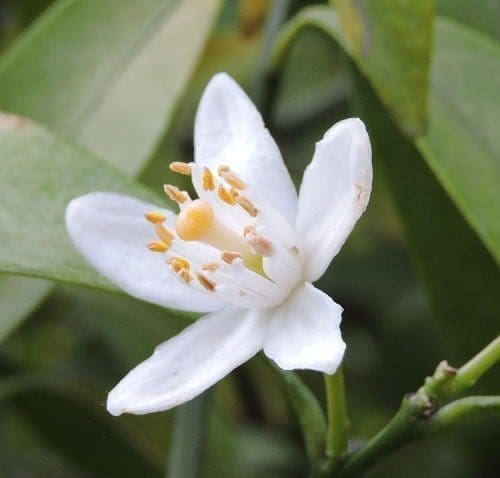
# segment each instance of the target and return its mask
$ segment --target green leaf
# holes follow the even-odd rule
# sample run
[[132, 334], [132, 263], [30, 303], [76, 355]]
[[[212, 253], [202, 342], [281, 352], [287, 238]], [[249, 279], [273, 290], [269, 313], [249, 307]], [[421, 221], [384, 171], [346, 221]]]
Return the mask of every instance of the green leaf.
[[438, 19], [436, 23], [435, 42], [435, 53], [432, 69], [429, 111], [429, 126], [427, 134], [416, 142], [429, 165], [453, 200], [496, 259], [500, 263], [500, 217], [497, 210], [500, 200], [500, 137], [497, 130], [500, 107], [500, 45], [486, 36], [447, 19]]
[[385, 175], [408, 234], [408, 240], [421, 273], [437, 318], [444, 327], [458, 357], [465, 358], [474, 354], [498, 334], [500, 276], [497, 265], [480, 240], [451, 201], [413, 144], [402, 136], [396, 125], [392, 122], [366, 81], [358, 74], [354, 74], [352, 84], [354, 89], [353, 97], [368, 128], [374, 149], [375, 177], [379, 166]]
[[29, 418], [31, 423], [50, 445], [58, 449], [84, 472], [97, 477], [106, 477], [115, 476], [118, 469], [120, 477], [136, 477], [140, 476], [155, 477], [162, 476], [162, 460], [158, 450], [148, 448], [142, 436], [135, 430], [110, 416], [84, 391], [69, 385], [39, 377], [20, 376], [12, 379], [5, 379], [0, 382], [0, 402], [13, 404]]
[[363, 1], [342, 0], [335, 2], [338, 11], [328, 6], [315, 6], [302, 9], [288, 24], [280, 35], [275, 49], [274, 60], [275, 64], [279, 63], [294, 37], [305, 27], [316, 27], [333, 37], [343, 47], [374, 86], [384, 104], [409, 136], [416, 136], [424, 131], [426, 125], [428, 74], [432, 41], [433, 2], [429, 0], [414, 2], [400, 2], [396, 0], [377, 0]]
[[[0, 215], [2, 219], [0, 259], [0, 271], [45, 278], [65, 282], [69, 282], [109, 290], [116, 290], [107, 281], [87, 265], [71, 244], [65, 228], [64, 217], [67, 203], [73, 198], [94, 190], [106, 190], [126, 193], [152, 201], [160, 201], [150, 191], [129, 179], [113, 167], [95, 157], [86, 151], [54, 136], [45, 129], [24, 118], [3, 114], [0, 118], [0, 166], [3, 172], [0, 181]], [[26, 171], [30, 171], [33, 181], [26, 181]]]
[[467, 0], [436, 0], [436, 12], [438, 15], [448, 17], [465, 25], [492, 36], [500, 41], [500, 30], [498, 26], [500, 22], [500, 2], [497, 0], [477, 0], [473, 1]]
[[23, 319], [31, 313], [41, 302], [45, 297], [49, 288], [48, 283], [36, 279], [14, 276], [10, 276], [6, 274], [0, 274], [0, 342], [4, 340], [9, 334], [13, 332]]
[[84, 0], [71, 0], [57, 3], [24, 34], [4, 56], [0, 66], [0, 107], [11, 112], [32, 118], [48, 125], [56, 132], [65, 134], [99, 155], [111, 161], [125, 172], [135, 175], [154, 150], [172, 116], [176, 104], [199, 57], [220, 4], [220, 0], [150, 0], [139, 2], [132, 0], [109, 0], [105, 2], [91, 2]]
[[[130, 174], [137, 174], [152, 153], [170, 121], [176, 106], [199, 58], [220, 6], [221, 0], [151, 0], [140, 2], [129, 0], [111, 0], [104, 2], [90, 2], [83, 0], [63, 0], [47, 10], [13, 45], [0, 59], [0, 108], [36, 119], [81, 143]], [[16, 290], [17, 294], [0, 294], [1, 325], [0, 338], [31, 311], [30, 305], [40, 302], [53, 288], [49, 282], [5, 276], [0, 278], [0, 290]], [[30, 177], [30, 168], [24, 168], [26, 181], [37, 180], [36, 176]]]

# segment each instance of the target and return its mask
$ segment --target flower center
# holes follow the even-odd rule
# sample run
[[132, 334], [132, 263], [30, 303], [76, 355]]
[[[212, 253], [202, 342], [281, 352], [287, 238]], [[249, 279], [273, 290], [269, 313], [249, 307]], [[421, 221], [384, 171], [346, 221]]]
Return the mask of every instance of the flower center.
[[215, 175], [211, 169], [192, 163], [172, 163], [169, 168], [178, 174], [190, 175], [199, 198], [192, 200], [187, 192], [169, 184], [164, 186], [165, 194], [179, 205], [180, 211], [171, 230], [163, 213], [147, 212], [145, 218], [153, 224], [158, 239], [147, 244], [150, 251], [167, 255], [167, 263], [180, 280], [190, 287], [196, 287], [206, 292], [218, 294], [222, 300], [238, 306], [251, 307], [269, 307], [281, 302], [300, 279], [301, 273], [293, 231], [288, 223], [277, 212], [260, 200], [259, 196], [233, 171], [226, 165], [219, 166]]

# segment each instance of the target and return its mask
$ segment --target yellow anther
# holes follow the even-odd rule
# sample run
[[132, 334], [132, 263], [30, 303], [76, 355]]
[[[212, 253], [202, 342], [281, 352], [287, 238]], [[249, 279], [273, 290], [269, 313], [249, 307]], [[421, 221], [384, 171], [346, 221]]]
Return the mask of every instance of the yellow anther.
[[180, 189], [175, 186], [174, 186], [166, 184], [165, 186], [164, 184], [164, 190], [168, 197], [172, 200], [180, 204], [182, 204], [187, 200], [189, 199], [189, 195], [184, 191], [178, 190]]
[[203, 168], [202, 185], [202, 186], [205, 191], [213, 191], [215, 188], [215, 184], [213, 176], [209, 168], [205, 167]]
[[221, 254], [221, 259], [225, 262], [229, 264], [233, 264], [231, 263], [236, 259], [242, 259], [242, 257], [239, 253], [230, 251], [223, 251]]
[[154, 224], [159, 224], [163, 223], [166, 219], [166, 216], [161, 213], [155, 211], [151, 211], [146, 213], [145, 214], [145, 219], [150, 222]]
[[220, 266], [220, 264], [216, 262], [211, 262], [213, 263], [207, 263], [202, 265], [201, 268], [203, 270], [212, 272], [217, 270]]
[[176, 173], [189, 176], [191, 173], [191, 167], [189, 164], [182, 162], [171, 162], [169, 166], [170, 170]]
[[175, 235], [171, 231], [166, 228], [160, 223], [156, 223], [155, 226], [155, 231], [159, 239], [163, 242], [168, 246], [170, 247], [171, 243], [175, 239]]
[[153, 241], [149, 243], [148, 242], [147, 246], [150, 251], [163, 253], [167, 251], [169, 249], [169, 245], [161, 241]]
[[232, 193], [232, 192], [225, 188], [224, 186], [220, 185], [218, 189], [218, 195], [221, 200], [226, 203], [230, 205], [232, 205], [236, 204], [235, 197]]
[[190, 265], [189, 261], [181, 257], [172, 257], [168, 259], [167, 263], [171, 266], [173, 270], [177, 273], [184, 269], [186, 270], [190, 270]]
[[217, 168], [219, 176], [223, 178], [226, 182], [235, 188], [239, 190], [243, 190], [246, 186], [243, 180], [226, 165], [222, 165]]
[[193, 278], [192, 276], [187, 269], [182, 269], [178, 271], [178, 273], [179, 277], [186, 283], [192, 282]]
[[178, 236], [185, 241], [192, 241], [200, 239], [212, 230], [215, 220], [213, 209], [207, 202], [197, 199], [190, 204], [178, 215], [176, 222], [176, 231]]
[[255, 217], [257, 216], [258, 211], [250, 200], [242, 196], [238, 196], [235, 198], [235, 202], [247, 212], [250, 216]]
[[231, 189], [231, 196], [232, 194], [233, 198], [235, 198], [239, 196], [239, 192], [233, 187]]
[[197, 273], [197, 278], [200, 284], [206, 289], [210, 291], [214, 291], [217, 285], [217, 283], [211, 280], [204, 275], [205, 274]]

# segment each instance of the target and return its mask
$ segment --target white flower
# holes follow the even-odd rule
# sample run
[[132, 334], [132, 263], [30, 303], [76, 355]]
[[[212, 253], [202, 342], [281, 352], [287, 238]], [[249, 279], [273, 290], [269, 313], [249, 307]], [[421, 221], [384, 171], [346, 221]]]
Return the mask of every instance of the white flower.
[[[170, 168], [182, 174], [190, 174], [199, 199], [191, 200], [187, 193], [167, 185], [164, 190], [180, 204], [180, 216], [133, 198], [113, 193], [96, 192], [74, 199], [68, 206], [66, 216], [67, 229], [76, 247], [97, 270], [132, 296], [170, 308], [209, 313], [158, 347], [150, 358], [133, 369], [109, 394], [107, 408], [114, 416], [125, 412], [141, 414], [168, 409], [194, 398], [261, 350], [283, 369], [310, 369], [333, 374], [342, 360], [345, 348], [340, 331], [342, 307], [311, 284], [323, 274], [367, 206], [372, 183], [371, 148], [365, 127], [359, 119], [348, 119], [335, 124], [317, 144], [312, 162], [305, 171], [298, 198], [278, 148], [255, 107], [240, 87], [228, 75], [220, 73], [211, 80], [202, 97], [195, 121], [195, 163], [173, 163]], [[158, 239], [145, 246], [156, 235]]]

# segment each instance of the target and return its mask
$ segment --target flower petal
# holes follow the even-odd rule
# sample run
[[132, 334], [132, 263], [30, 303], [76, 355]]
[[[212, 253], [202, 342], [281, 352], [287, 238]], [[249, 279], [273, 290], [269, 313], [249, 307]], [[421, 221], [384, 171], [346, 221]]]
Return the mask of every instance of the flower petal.
[[108, 395], [107, 410], [115, 416], [125, 412], [139, 414], [166, 410], [190, 400], [207, 389], [254, 355], [261, 349], [269, 320], [255, 312], [243, 309], [227, 308], [227, 309], [208, 315], [186, 328], [183, 332], [160, 345], [151, 357], [132, 370]]
[[189, 289], [172, 274], [165, 262], [165, 255], [148, 251], [146, 244], [155, 238], [153, 227], [144, 218], [144, 213], [153, 210], [159, 211], [167, 216], [167, 223], [172, 224], [175, 220], [175, 216], [172, 212], [124, 195], [112, 193], [95, 192], [72, 200], [67, 207], [66, 216], [66, 224], [70, 237], [79, 251], [96, 269], [113, 283], [134, 297], [156, 304], [170, 308], [201, 312], [213, 311], [223, 307], [223, 303], [215, 300], [207, 294]]
[[371, 148], [369, 138], [363, 122], [356, 118], [350, 118], [339, 122], [327, 131], [322, 140], [317, 143], [313, 159], [305, 171], [299, 194], [299, 203], [295, 227], [297, 234], [302, 240], [305, 275], [305, 280], [313, 282], [324, 273], [332, 259], [339, 251], [357, 221], [366, 208], [370, 196], [372, 181]]
[[264, 352], [282, 368], [286, 370], [299, 369], [310, 369], [332, 374], [341, 363], [345, 349], [345, 345], [342, 339], [340, 328], [341, 316], [343, 309], [327, 295], [308, 282], [303, 286], [298, 287], [284, 303], [272, 312], [272, 319], [264, 347]]
[[200, 101], [195, 123], [195, 159], [198, 164], [216, 169], [218, 165], [226, 164], [239, 175], [260, 195], [277, 209], [292, 224], [294, 219], [297, 205], [297, 195], [292, 181], [276, 144], [263, 122], [262, 117], [248, 97], [235, 81], [223, 72], [213, 77], [207, 86]]

